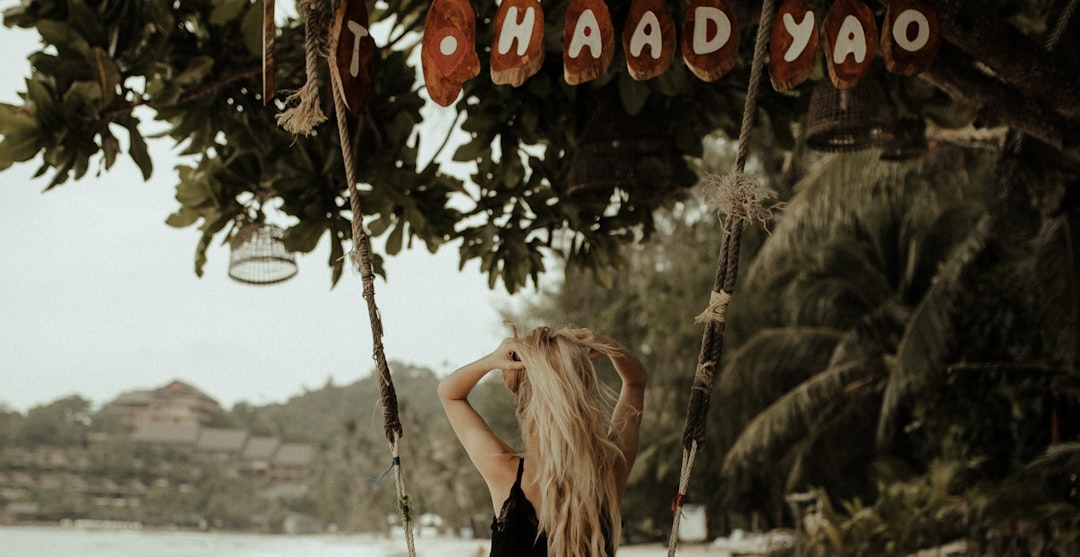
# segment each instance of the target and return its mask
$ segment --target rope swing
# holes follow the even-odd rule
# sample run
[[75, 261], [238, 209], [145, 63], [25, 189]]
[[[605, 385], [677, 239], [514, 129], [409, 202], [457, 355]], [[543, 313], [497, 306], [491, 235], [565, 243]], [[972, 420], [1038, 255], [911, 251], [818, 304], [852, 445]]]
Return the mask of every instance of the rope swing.
[[[391, 451], [391, 463], [384, 476], [392, 469], [394, 473], [399, 509], [404, 529], [409, 557], [416, 556], [409, 501], [400, 457], [400, 440], [403, 434], [399, 417], [396, 392], [384, 352], [382, 319], [376, 303], [374, 282], [375, 274], [370, 251], [370, 242], [363, 223], [365, 215], [359, 201], [357, 186], [356, 166], [347, 118], [348, 108], [338, 74], [331, 70], [333, 99], [352, 215], [351, 223], [353, 247], [351, 258], [362, 280], [363, 296], [367, 305], [373, 344], [373, 356], [378, 374], [385, 435]], [[325, 120], [318, 103], [318, 74], [315, 61], [317, 55], [335, 52], [338, 40], [338, 34], [328, 32], [317, 0], [306, 0], [299, 6], [305, 21], [307, 82], [300, 91], [290, 96], [288, 100], [298, 99], [299, 103], [277, 117], [279, 124], [287, 130], [297, 135], [313, 134], [313, 127]], [[325, 52], [320, 52], [322, 46], [326, 47]]]
[[772, 212], [762, 206], [762, 200], [776, 195], [759, 185], [744, 173], [748, 150], [749, 135], [753, 124], [772, 20], [775, 16], [774, 0], [763, 0], [738, 143], [735, 170], [727, 176], [721, 177], [706, 176], [704, 182], [709, 191], [710, 201], [722, 220], [723, 234], [709, 306], [695, 320], [705, 325], [698, 362], [690, 392], [686, 419], [682, 438], [683, 454], [678, 492], [672, 502], [673, 523], [669, 540], [668, 557], [674, 557], [678, 542], [680, 522], [690, 477], [699, 446], [704, 442], [707, 412], [712, 391], [715, 371], [721, 360], [728, 305], [734, 291], [738, 270], [739, 249], [744, 226], [750, 222], [766, 223]]

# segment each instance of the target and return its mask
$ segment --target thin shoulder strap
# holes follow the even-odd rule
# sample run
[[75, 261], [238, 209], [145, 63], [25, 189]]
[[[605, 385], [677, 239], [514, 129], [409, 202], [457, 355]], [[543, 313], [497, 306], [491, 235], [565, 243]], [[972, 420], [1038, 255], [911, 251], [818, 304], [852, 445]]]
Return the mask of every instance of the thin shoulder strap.
[[519, 467], [518, 467], [516, 483], [520, 485], [522, 479], [524, 466], [524, 458], [520, 456], [519, 461]]

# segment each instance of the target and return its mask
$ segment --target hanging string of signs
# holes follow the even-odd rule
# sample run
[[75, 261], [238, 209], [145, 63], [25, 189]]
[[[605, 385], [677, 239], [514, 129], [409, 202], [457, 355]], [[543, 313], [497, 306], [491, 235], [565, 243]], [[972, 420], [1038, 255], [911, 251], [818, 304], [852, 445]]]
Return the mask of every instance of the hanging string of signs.
[[[941, 42], [937, 11], [929, 0], [890, 0], [880, 33], [871, 8], [857, 0], [835, 0], [820, 23], [808, 0], [786, 0], [779, 8], [770, 35], [769, 76], [775, 91], [789, 91], [807, 80], [815, 68], [819, 51], [823, 54], [830, 79], [837, 89], [852, 89], [862, 80], [879, 48], [888, 71], [903, 76], [915, 76], [933, 61]], [[459, 97], [463, 84], [481, 73], [476, 46], [476, 15], [469, 0], [434, 0], [426, 19], [420, 47], [424, 81], [431, 100], [448, 107]], [[545, 58], [543, 8], [537, 0], [501, 0], [495, 19], [489, 71], [493, 82], [518, 87], [539, 70]], [[679, 45], [684, 63], [696, 77], [709, 83], [721, 78], [734, 67], [738, 53], [738, 23], [734, 12], [724, 0], [690, 0]], [[574, 86], [595, 79], [608, 71], [616, 50], [614, 27], [605, 0], [571, 0], [566, 11], [563, 36], [564, 81]], [[676, 25], [666, 0], [632, 0], [621, 41], [629, 74], [636, 80], [649, 80], [666, 72], [676, 55]], [[375, 45], [368, 31], [368, 16], [364, 0], [339, 0], [332, 32], [338, 39], [332, 67], [341, 77], [342, 93], [354, 115], [365, 110], [369, 97]], [[264, 0], [267, 14], [264, 29], [264, 99], [273, 95], [273, 0]]]

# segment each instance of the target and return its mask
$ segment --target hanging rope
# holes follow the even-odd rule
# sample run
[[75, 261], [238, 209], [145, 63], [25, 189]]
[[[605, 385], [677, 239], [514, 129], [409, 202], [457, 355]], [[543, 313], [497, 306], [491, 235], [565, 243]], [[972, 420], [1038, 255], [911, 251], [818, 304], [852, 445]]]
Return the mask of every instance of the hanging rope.
[[[351, 139], [348, 132], [347, 109], [344, 100], [338, 92], [341, 88], [334, 86], [334, 101], [339, 136], [346, 174], [352, 217], [352, 234], [354, 246], [351, 256], [361, 277], [363, 286], [363, 296], [367, 303], [373, 343], [373, 356], [378, 374], [386, 437], [390, 446], [392, 458], [391, 463], [394, 473], [400, 511], [410, 557], [415, 557], [415, 550], [409, 499], [407, 493], [399, 452], [402, 429], [399, 417], [396, 393], [387, 363], [382, 342], [383, 331], [381, 317], [375, 300], [374, 281], [375, 275], [370, 254], [370, 243], [363, 224], [364, 214], [360, 206]], [[336, 39], [332, 37], [332, 43], [336, 43]], [[331, 49], [336, 48], [336, 44], [332, 44]]]
[[[363, 224], [364, 214], [360, 205], [357, 186], [356, 167], [351, 139], [348, 130], [347, 111], [340, 84], [335, 82], [332, 87], [337, 124], [352, 213], [352, 238], [354, 246], [351, 257], [362, 279], [364, 298], [367, 305], [373, 344], [373, 355], [380, 384], [380, 400], [383, 408], [384, 428], [391, 453], [390, 469], [394, 472], [399, 508], [406, 536], [409, 557], [416, 557], [410, 507], [400, 455], [401, 424], [398, 414], [397, 396], [386, 359], [382, 341], [383, 331], [381, 316], [376, 303], [374, 284], [375, 275], [370, 253], [370, 243]], [[327, 31], [320, 5], [314, 0], [307, 0], [301, 4], [305, 25], [306, 66], [307, 83], [287, 100], [299, 102], [277, 117], [279, 125], [295, 134], [312, 134], [315, 126], [326, 119], [319, 106], [317, 57], [337, 48], [337, 35], [332, 33], [327, 42]], [[331, 78], [336, 81], [338, 76], [331, 70]]]
[[313, 133], [316, 126], [326, 120], [319, 103], [317, 58], [319, 53], [318, 43], [320, 36], [325, 36], [325, 30], [319, 30], [320, 16], [318, 6], [314, 0], [306, 0], [299, 5], [304, 19], [305, 35], [305, 58], [306, 80], [305, 84], [286, 98], [286, 103], [290, 108], [276, 116], [277, 123], [286, 130], [296, 135], [309, 135]]
[[727, 309], [736, 283], [741, 236], [745, 223], [766, 219], [769, 211], [760, 209], [760, 200], [769, 193], [756, 185], [744, 173], [747, 158], [749, 138], [753, 123], [766, 56], [767, 45], [775, 10], [774, 0], [763, 0], [739, 138], [735, 169], [732, 174], [717, 181], [718, 197], [717, 210], [727, 215], [709, 306], [697, 319], [705, 323], [698, 363], [690, 393], [682, 440], [683, 454], [679, 490], [672, 503], [673, 521], [668, 550], [668, 557], [674, 557], [678, 542], [681, 510], [685, 502], [690, 476], [699, 446], [704, 442], [707, 413], [712, 391], [715, 370], [721, 360]]

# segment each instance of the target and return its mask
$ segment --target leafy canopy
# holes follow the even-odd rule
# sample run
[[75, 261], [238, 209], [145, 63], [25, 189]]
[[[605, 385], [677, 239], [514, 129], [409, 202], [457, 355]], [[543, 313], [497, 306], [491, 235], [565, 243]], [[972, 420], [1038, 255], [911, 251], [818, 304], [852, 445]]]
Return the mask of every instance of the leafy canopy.
[[[370, 107], [349, 126], [357, 162], [360, 196], [370, 235], [385, 238], [384, 252], [391, 256], [418, 241], [430, 251], [458, 242], [462, 264], [477, 259], [492, 288], [500, 281], [510, 293], [539, 279], [547, 254], [566, 259], [568, 269], [588, 270], [603, 282], [623, 263], [618, 248], [651, 234], [654, 209], [676, 198], [694, 182], [704, 136], [717, 131], [736, 138], [748, 76], [758, 7], [739, 4], [739, 61], [731, 73], [710, 84], [696, 79], [679, 60], [662, 76], [641, 83], [628, 76], [620, 47], [609, 71], [590, 83], [569, 87], [562, 78], [561, 43], [567, 0], [545, 1], [546, 53], [543, 68], [520, 87], [496, 86], [486, 74], [496, 3], [476, 4], [481, 75], [467, 82], [454, 108], [432, 108], [419, 79], [417, 46], [430, 2], [418, 0], [379, 0], [370, 16], [378, 41]], [[147, 179], [154, 170], [146, 138], [167, 137], [175, 142], [184, 158], [176, 170], [178, 210], [166, 221], [174, 227], [197, 226], [201, 232], [194, 270], [201, 275], [208, 245], [274, 206], [288, 221], [285, 242], [289, 249], [307, 253], [328, 235], [333, 282], [340, 277], [352, 220], [341, 154], [333, 117], [308, 137], [296, 138], [278, 127], [275, 116], [285, 108], [286, 93], [302, 86], [305, 77], [303, 21], [280, 21], [275, 52], [278, 94], [266, 107], [261, 95], [261, 3], [246, 0], [24, 0], [4, 13], [5, 26], [36, 29], [44, 45], [29, 56], [32, 66], [21, 106], [0, 104], [0, 168], [40, 159], [38, 176], [50, 174], [47, 189], [108, 169], [126, 152]], [[1033, 82], [978, 54], [959, 53], [988, 17], [1018, 34], [1005, 55], [1021, 55], [1053, 23], [1038, 1], [943, 2], [942, 7], [946, 45], [930, 79], [887, 77], [891, 103], [899, 111], [949, 126], [967, 125], [979, 109], [992, 109], [1016, 90], [1041, 107], [1037, 92], [1018, 87]], [[607, 121], [618, 123], [639, 116], [671, 151], [674, 169], [650, 183], [627, 185], [589, 197], [574, 196], [569, 186], [571, 169], [601, 111], [614, 109]], [[760, 123], [783, 149], [794, 149], [812, 81], [790, 94], [779, 94], [763, 86]], [[1074, 100], [1047, 97], [1045, 105], [1066, 117], [1059, 126], [1028, 126], [1051, 135], [1074, 117]], [[1051, 60], [1062, 65], [1038, 73], [1050, 77], [1068, 75], [1074, 56]], [[322, 105], [331, 110], [326, 62], [320, 58]], [[610, 5], [618, 34], [627, 17], [629, 2]], [[681, 1], [671, 6], [676, 21], [683, 21], [689, 3]], [[332, 2], [313, 2], [326, 23]], [[1027, 111], [997, 113], [998, 118], [1028, 118]], [[828, 2], [813, 3], [822, 15]], [[884, 6], [873, 4], [879, 22]], [[446, 130], [432, 124], [452, 120]]]

